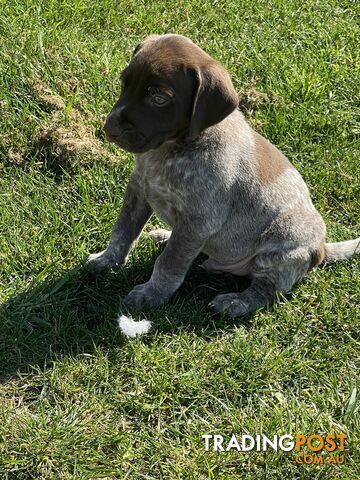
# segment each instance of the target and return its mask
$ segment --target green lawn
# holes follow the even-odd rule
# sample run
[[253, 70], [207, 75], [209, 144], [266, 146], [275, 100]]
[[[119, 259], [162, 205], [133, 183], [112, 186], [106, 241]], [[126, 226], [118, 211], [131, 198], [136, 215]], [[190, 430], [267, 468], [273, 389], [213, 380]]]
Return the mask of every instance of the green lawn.
[[[135, 284], [147, 280], [158, 252], [144, 234], [125, 269], [93, 277], [80, 266], [87, 255], [105, 247], [133, 165], [133, 157], [104, 142], [102, 123], [119, 90], [119, 74], [137, 43], [150, 33], [176, 32], [190, 37], [228, 68], [250, 123], [288, 155], [308, 183], [315, 203], [327, 222], [329, 240], [351, 239], [360, 235], [360, 105], [360, 2], [345, 0], [254, 0], [234, 1], [186, 0], [0, 1], [0, 478], [5, 480], [166, 479], [359, 479], [359, 339], [360, 259], [313, 270], [289, 297], [246, 318], [233, 321], [213, 316], [206, 306], [215, 294], [243, 287], [240, 279], [204, 274], [197, 260], [177, 294], [165, 306], [146, 314], [156, 324], [148, 336], [129, 341], [119, 333], [115, 320], [121, 309], [121, 299]], [[293, 452], [205, 452], [202, 434], [249, 434], [348, 433], [346, 461], [344, 465], [296, 465]]]

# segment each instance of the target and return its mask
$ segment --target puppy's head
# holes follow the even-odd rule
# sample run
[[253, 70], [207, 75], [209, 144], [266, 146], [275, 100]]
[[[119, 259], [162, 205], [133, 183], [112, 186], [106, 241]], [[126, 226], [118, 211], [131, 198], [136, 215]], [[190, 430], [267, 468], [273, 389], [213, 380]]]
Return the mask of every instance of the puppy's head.
[[153, 35], [137, 46], [130, 64], [121, 74], [122, 88], [120, 96], [107, 118], [104, 126], [108, 139], [128, 151], [138, 153], [156, 148], [168, 140], [177, 138], [184, 135], [194, 138], [203, 130], [221, 121], [238, 106], [238, 98], [227, 72], [222, 66], [187, 38], [177, 35], [167, 35], [157, 36]]

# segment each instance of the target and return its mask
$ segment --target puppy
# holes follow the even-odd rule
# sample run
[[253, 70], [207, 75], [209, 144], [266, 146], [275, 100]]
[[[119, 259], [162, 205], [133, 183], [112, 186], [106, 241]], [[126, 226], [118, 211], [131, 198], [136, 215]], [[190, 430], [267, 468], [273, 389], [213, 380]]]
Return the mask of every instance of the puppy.
[[173, 34], [149, 37], [135, 49], [131, 62], [121, 75], [122, 87], [121, 95], [108, 116], [104, 128], [109, 140], [125, 150], [136, 154], [136, 164], [127, 187], [120, 215], [113, 229], [109, 246], [105, 251], [89, 256], [88, 265], [96, 270], [123, 265], [133, 245], [153, 211], [173, 229], [156, 231], [151, 235], [157, 240], [167, 241], [165, 248], [157, 259], [150, 280], [134, 288], [124, 299], [125, 304], [136, 310], [161, 305], [178, 289], [194, 259], [201, 251], [210, 257], [202, 264], [209, 272], [226, 272], [251, 278], [251, 285], [243, 292], [217, 295], [210, 304], [216, 311], [234, 317], [247, 314], [272, 302], [278, 292], [287, 292], [312, 268], [324, 262], [347, 259], [359, 250], [360, 239], [332, 244], [325, 242], [326, 227], [321, 217], [314, 207], [302, 177], [285, 156], [273, 145], [250, 127], [238, 109], [238, 97], [227, 72], [222, 66], [187, 38]]

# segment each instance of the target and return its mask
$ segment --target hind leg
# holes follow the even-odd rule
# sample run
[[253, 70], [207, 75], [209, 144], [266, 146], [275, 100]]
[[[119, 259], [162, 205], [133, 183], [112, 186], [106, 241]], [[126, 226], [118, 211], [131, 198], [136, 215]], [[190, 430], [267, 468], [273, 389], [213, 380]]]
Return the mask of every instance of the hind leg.
[[233, 318], [245, 315], [257, 309], [267, 305], [274, 301], [276, 294], [276, 290], [273, 285], [264, 278], [256, 278], [247, 289], [240, 293], [230, 293], [217, 295], [209, 304], [210, 307], [214, 309], [217, 313], [226, 314]]
[[247, 289], [240, 293], [233, 293], [217, 295], [209, 304], [217, 313], [225, 313], [232, 317], [236, 317], [248, 314], [262, 307], [267, 306], [274, 302], [278, 293], [285, 293], [291, 290], [295, 282], [299, 280], [305, 275], [309, 268], [311, 259], [308, 249], [299, 248], [286, 253], [274, 252], [262, 254], [255, 258], [252, 268], [252, 283]]

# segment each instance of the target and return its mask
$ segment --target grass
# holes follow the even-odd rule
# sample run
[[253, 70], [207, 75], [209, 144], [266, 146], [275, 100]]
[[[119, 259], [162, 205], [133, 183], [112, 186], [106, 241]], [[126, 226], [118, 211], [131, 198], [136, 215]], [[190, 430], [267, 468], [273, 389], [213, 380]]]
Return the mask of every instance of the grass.
[[[126, 65], [136, 44], [149, 33], [175, 32], [189, 36], [228, 67], [250, 122], [288, 155], [307, 181], [315, 203], [327, 222], [329, 240], [341, 240], [358, 236], [360, 220], [359, 163], [360, 103], [359, 4], [350, 0], [213, 2], [208, 0], [154, 2], [142, 0], [56, 1], [0, 1], [0, 317], [2, 332], [0, 342], [0, 478], [12, 480], [135, 479], [358, 479], [359, 415], [358, 411], [360, 259], [312, 271], [288, 298], [247, 318], [234, 321], [212, 316], [205, 305], [216, 293], [242, 287], [239, 278], [205, 275], [196, 261], [184, 284], [168, 304], [147, 314], [156, 324], [149, 336], [134, 340], [123, 339], [114, 321], [121, 308], [121, 298], [137, 283], [147, 280], [158, 252], [144, 235], [132, 255], [127, 269], [91, 277], [80, 266], [87, 255], [105, 247], [133, 164], [133, 157], [103, 142], [102, 119], [116, 98], [119, 72]], [[329, 431], [348, 433], [346, 462], [342, 465], [295, 465], [293, 453], [204, 452], [203, 433], [324, 434]]]

